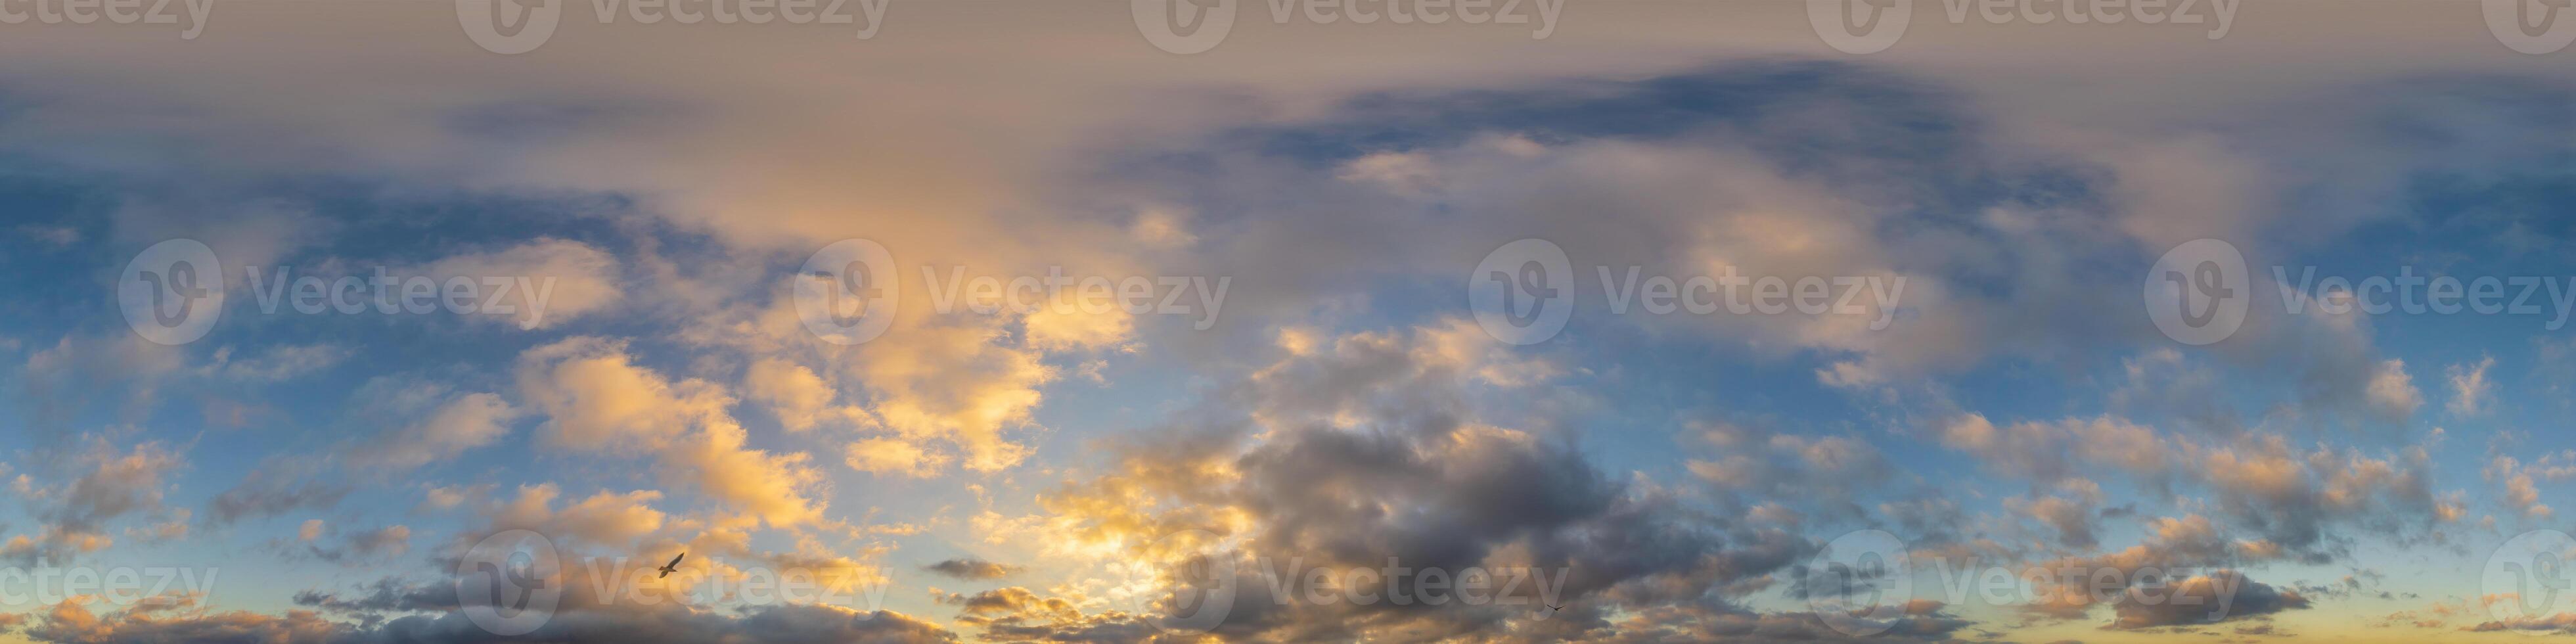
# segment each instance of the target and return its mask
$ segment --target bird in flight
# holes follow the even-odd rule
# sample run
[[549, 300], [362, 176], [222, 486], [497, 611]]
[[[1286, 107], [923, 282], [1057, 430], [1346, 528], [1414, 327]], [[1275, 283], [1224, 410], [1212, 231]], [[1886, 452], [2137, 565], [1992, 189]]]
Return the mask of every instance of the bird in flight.
[[1560, 605], [1548, 605], [1552, 612], [1560, 610], [1564, 607]]
[[676, 571], [676, 566], [686, 556], [684, 552], [677, 556], [664, 566], [657, 569], [660, 573], [657, 578], [667, 577], [670, 574]]

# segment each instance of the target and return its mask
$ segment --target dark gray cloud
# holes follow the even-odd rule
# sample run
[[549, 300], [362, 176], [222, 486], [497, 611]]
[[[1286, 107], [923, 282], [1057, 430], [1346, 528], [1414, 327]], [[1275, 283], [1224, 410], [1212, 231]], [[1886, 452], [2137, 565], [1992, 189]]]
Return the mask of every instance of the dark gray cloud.
[[[1233, 560], [1231, 609], [1212, 632], [1230, 639], [1435, 641], [1449, 638], [1542, 640], [1607, 637], [1618, 633], [1611, 611], [1689, 604], [1740, 617], [1730, 600], [1771, 585], [1771, 577], [1817, 551], [1814, 542], [1783, 530], [1742, 525], [1663, 487], [1610, 476], [1563, 437], [1575, 406], [1553, 407], [1543, 379], [1495, 378], [1496, 373], [1548, 373], [1548, 365], [1500, 352], [1471, 326], [1437, 325], [1330, 339], [1221, 389], [1170, 426], [1128, 439], [1114, 473], [1070, 486], [1042, 504], [1123, 513], [1136, 490], [1189, 505], [1157, 516], [1094, 517], [1098, 531], [1141, 521], [1167, 532], [1199, 529], [1238, 537], [1240, 545], [1215, 556]], [[1085, 615], [1014, 588], [950, 599], [994, 637], [1040, 639], [1123, 632], [1138, 621], [1150, 626], [1189, 612], [1167, 602]], [[1472, 569], [1523, 577], [1507, 590], [1499, 579], [1487, 596], [1470, 602], [1453, 591], [1457, 575]], [[1367, 600], [1309, 583], [1315, 574], [1344, 578], [1370, 570]], [[1213, 518], [1238, 513], [1250, 521], [1249, 531], [1235, 532]], [[1199, 559], [1184, 568], [1223, 571]]]
[[963, 580], [986, 580], [1003, 578], [1020, 572], [1023, 567], [1001, 564], [971, 557], [944, 560], [924, 566], [924, 570]]
[[2283, 611], [2310, 608], [2311, 601], [2294, 590], [2278, 588], [2252, 580], [2233, 570], [2221, 570], [2204, 575], [2171, 580], [2168, 586], [2158, 589], [2131, 587], [2125, 599], [2114, 606], [2116, 616], [2111, 628], [2130, 629], [2205, 624], [2257, 617]]
[[301, 508], [324, 509], [336, 504], [353, 489], [345, 483], [324, 477], [325, 466], [306, 457], [272, 457], [250, 472], [235, 486], [216, 495], [209, 503], [205, 520], [215, 526], [225, 526], [242, 519], [278, 515]]
[[215, 642], [261, 642], [285, 644], [418, 644], [504, 642], [684, 644], [705, 642], [906, 644], [956, 641], [956, 636], [933, 624], [889, 611], [860, 611], [829, 605], [783, 604], [722, 611], [673, 605], [617, 611], [583, 610], [560, 612], [535, 632], [513, 637], [494, 636], [458, 613], [406, 616], [373, 624], [353, 625], [328, 619], [317, 611], [293, 610], [280, 614], [142, 608], [96, 614], [77, 604], [66, 603], [31, 621], [21, 633], [34, 641], [63, 644], [171, 644]]

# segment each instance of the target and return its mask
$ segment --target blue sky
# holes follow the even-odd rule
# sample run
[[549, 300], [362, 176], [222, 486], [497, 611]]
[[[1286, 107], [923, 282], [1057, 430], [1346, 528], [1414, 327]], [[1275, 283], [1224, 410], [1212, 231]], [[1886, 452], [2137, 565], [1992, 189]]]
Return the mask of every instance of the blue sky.
[[[2556, 428], [2576, 379], [2576, 344], [2554, 308], [2576, 299], [2567, 199], [2576, 183], [2576, 95], [2557, 53], [2518, 53], [2467, 3], [2251, 6], [2222, 39], [2187, 25], [1949, 24], [1931, 2], [1885, 53], [1836, 51], [1798, 5], [1573, 4], [1544, 37], [1510, 25], [1277, 24], [1251, 3], [1211, 51], [1180, 53], [1139, 32], [1148, 7], [898, 3], [875, 36], [812, 25], [600, 25], [579, 6], [537, 50], [505, 55], [438, 4], [225, 4], [199, 38], [137, 24], [17, 25], [0, 53], [36, 62], [0, 78], [0, 437], [0, 641], [2087, 641], [2498, 641], [2571, 632], [2575, 610], [2496, 579], [2528, 549], [2565, 549], [2576, 440]], [[1618, 311], [1599, 274], [1719, 275], [1849, 279], [1858, 310], [1766, 314]], [[2493, 279], [2534, 313], [2335, 313], [2338, 293], [2282, 294], [2285, 275]], [[257, 292], [275, 278], [378, 275], [520, 291], [430, 313], [299, 311]], [[1535, 239], [1567, 260], [1563, 327], [1518, 344], [1470, 294], [1514, 241]], [[2158, 322], [2157, 274], [2202, 259], [2198, 239], [2225, 242], [2246, 304], [2217, 342], [2192, 343]], [[1055, 274], [1151, 284], [1148, 306], [975, 311], [947, 304], [949, 277], [1040, 278]], [[175, 341], [123, 309], [177, 276], [171, 239], [204, 246], [227, 297], [203, 335]], [[478, 561], [508, 562], [519, 530], [548, 538], [540, 625], [501, 633]], [[1384, 564], [1417, 593], [1471, 569], [1542, 580], [1453, 604], [1357, 602], [1355, 582], [1330, 583]], [[2107, 598], [2058, 581], [2020, 579], [1996, 600], [1943, 587], [1944, 573], [2065, 569], [2117, 579]], [[123, 595], [10, 575], [124, 571], [212, 573], [211, 583]], [[813, 297], [863, 264], [880, 294], [854, 343]], [[835, 575], [818, 594], [663, 596], [790, 574]], [[2217, 599], [2227, 612], [2184, 611], [2139, 597]], [[1848, 577], [1861, 554], [1908, 563]], [[673, 583], [644, 573], [685, 551]], [[886, 251], [851, 264], [844, 239]]]

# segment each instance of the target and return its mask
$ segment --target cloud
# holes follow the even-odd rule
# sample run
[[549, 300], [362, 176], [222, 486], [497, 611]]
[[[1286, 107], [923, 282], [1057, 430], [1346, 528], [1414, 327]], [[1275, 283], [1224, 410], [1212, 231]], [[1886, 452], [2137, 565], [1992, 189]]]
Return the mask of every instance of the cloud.
[[[301, 644], [460, 644], [493, 641], [490, 633], [471, 623], [450, 604], [444, 613], [404, 616], [357, 627], [325, 618], [319, 610], [291, 609], [275, 615], [242, 611], [215, 611], [190, 605], [170, 609], [145, 605], [101, 614], [88, 610], [86, 597], [60, 602], [26, 626], [22, 634], [38, 642], [66, 644], [101, 642], [148, 644], [224, 641], [250, 641]], [[787, 604], [755, 606], [736, 612], [667, 603], [651, 606], [610, 606], [574, 604], [524, 639], [569, 644], [731, 642], [750, 644], [787, 644], [807, 642], [843, 642], [873, 644], [919, 644], [957, 641], [954, 636], [936, 625], [890, 611], [861, 611], [831, 605]], [[299, 598], [328, 604], [329, 596], [313, 595]]]
[[1997, 473], [2047, 483], [2074, 477], [2084, 465], [2102, 466], [2141, 476], [2160, 476], [2173, 465], [2165, 443], [2152, 429], [2109, 414], [2093, 418], [2069, 418], [2051, 422], [2029, 421], [1998, 427], [1979, 413], [1954, 417], [1939, 430], [1941, 444], [1977, 456], [1984, 465]]
[[378, 437], [356, 448], [348, 460], [353, 469], [386, 472], [400, 472], [452, 458], [468, 450], [490, 444], [508, 433], [509, 422], [519, 417], [521, 412], [495, 393], [471, 393], [454, 397], [427, 413], [427, 417], [416, 423]]
[[944, 560], [924, 566], [922, 569], [962, 580], [986, 580], [1002, 578], [1021, 572], [1024, 568], [969, 557]]
[[[1412, 637], [1510, 631], [1541, 639], [1583, 636], [1582, 618], [1537, 621], [1529, 612], [1494, 603], [1314, 603], [1296, 594], [1306, 568], [1332, 574], [1396, 562], [1411, 569], [1532, 571], [1548, 580], [1511, 591], [1524, 599], [1627, 606], [1634, 610], [1750, 592], [1816, 547], [1793, 534], [1718, 520], [1690, 511], [1674, 493], [1646, 482], [1610, 478], [1565, 443], [1545, 435], [1564, 411], [1542, 394], [1553, 370], [1530, 365], [1478, 332], [1442, 321], [1396, 331], [1353, 333], [1312, 343], [1244, 376], [1163, 428], [1121, 442], [1117, 468], [1039, 498], [1061, 555], [1204, 568], [1209, 558], [1234, 558], [1239, 592], [1217, 635], [1230, 638], [1345, 639], [1413, 632]], [[1038, 639], [1131, 631], [1182, 607], [1108, 597], [1113, 610], [1029, 609], [1050, 598], [996, 591], [961, 600], [993, 637]], [[1849, 444], [1795, 441], [1781, 445], [1832, 469], [1847, 466]], [[1486, 393], [1554, 411], [1506, 415], [1520, 429], [1492, 424], [1504, 418]], [[1274, 582], [1289, 584], [1291, 597], [1270, 597]], [[1178, 581], [1147, 576], [1155, 588]]]
[[[2481, 473], [2490, 481], [2500, 481], [2504, 487], [2502, 500], [2506, 507], [2529, 519], [2548, 519], [2554, 515], [2554, 511], [2549, 505], [2542, 503], [2532, 471], [2512, 456], [2496, 455]], [[2553, 470], [2544, 473], [2554, 474]]]
[[838, 394], [811, 370], [788, 361], [772, 358], [756, 361], [750, 366], [745, 378], [744, 389], [751, 400], [766, 403], [788, 431], [801, 431], [810, 429], [823, 419]]
[[2096, 521], [2102, 501], [2102, 493], [2098, 484], [2087, 479], [2069, 479], [2060, 486], [2065, 494], [2026, 499], [2018, 498], [2006, 500], [2007, 507], [2025, 514], [2056, 531], [2059, 545], [2075, 549], [2090, 549], [2098, 546]]
[[263, 382], [278, 382], [324, 369], [345, 360], [351, 353], [347, 348], [324, 344], [274, 346], [258, 358], [232, 359], [233, 347], [225, 346], [217, 349], [208, 363], [195, 369], [200, 375], [234, 381]]
[[2539, 633], [2576, 634], [2576, 612], [2558, 612], [2547, 615], [2526, 615], [2486, 621], [2460, 629], [2471, 632], [2502, 632], [2523, 631]]
[[42, 522], [34, 536], [19, 533], [0, 543], [0, 558], [23, 566], [67, 564], [76, 557], [102, 550], [115, 543], [109, 529], [111, 523], [128, 516], [148, 516], [181, 523], [180, 527], [153, 526], [143, 532], [156, 541], [185, 536], [186, 510], [164, 506], [166, 482], [185, 466], [182, 456], [157, 440], [140, 442], [121, 450], [104, 435], [88, 435], [65, 463], [74, 474], [69, 481], [51, 485], [37, 484], [29, 475], [19, 475], [14, 493], [26, 501], [29, 514]]
[[519, 358], [518, 377], [522, 397], [548, 417], [544, 434], [551, 444], [585, 452], [653, 455], [662, 479], [693, 484], [709, 496], [750, 513], [773, 526], [788, 526], [815, 520], [823, 509], [822, 480], [804, 453], [777, 453], [746, 448], [747, 432], [727, 411], [736, 401], [721, 385], [695, 378], [673, 383], [654, 370], [634, 364], [623, 342], [591, 337], [575, 337], [527, 350]]
[[919, 446], [899, 438], [871, 438], [854, 441], [847, 446], [845, 463], [851, 468], [858, 471], [917, 478], [927, 478], [937, 475], [948, 462], [946, 457], [923, 449]]
[[1689, 460], [1684, 466], [1695, 476], [1734, 496], [1733, 504], [1754, 505], [1747, 500], [1802, 498], [1813, 511], [1856, 517], [1865, 512], [1854, 500], [1854, 495], [1885, 484], [1890, 478], [1886, 459], [1873, 445], [1847, 437], [1809, 437], [1787, 434], [1768, 434], [1724, 423], [1704, 424], [1692, 439], [1715, 447], [1726, 455], [1715, 460]]
[[2493, 400], [2494, 384], [2487, 379], [2487, 371], [2494, 366], [2495, 361], [2492, 356], [2485, 356], [2473, 365], [2452, 365], [2447, 370], [2449, 383], [2453, 393], [2452, 399], [2446, 404], [2446, 410], [2456, 416], [2466, 417], [2480, 415], [2490, 410]]
[[2391, 359], [2381, 362], [2372, 373], [2367, 386], [2367, 398], [2372, 406], [2391, 418], [2404, 418], [2412, 415], [2422, 404], [2422, 393], [2413, 386], [2411, 378], [2405, 371], [2403, 360]]
[[325, 525], [320, 519], [305, 521], [296, 537], [301, 544], [273, 544], [284, 555], [292, 559], [307, 558], [354, 567], [383, 561], [400, 556], [410, 551], [411, 528], [403, 525], [391, 525], [350, 533], [332, 543], [322, 543]]
[[2252, 580], [2233, 570], [2222, 570], [2207, 574], [2171, 580], [2168, 588], [2153, 590], [2130, 587], [2125, 600], [2114, 605], [2116, 616], [2111, 628], [2138, 629], [2166, 626], [2213, 623], [2261, 616], [2283, 611], [2309, 608], [2312, 602], [2292, 589], [2280, 589]]
[[554, 506], [562, 491], [556, 485], [550, 483], [519, 487], [516, 498], [496, 501], [479, 512], [493, 530], [526, 529], [545, 535], [550, 539], [622, 547], [658, 530], [664, 525], [666, 515], [651, 506], [664, 496], [659, 491], [643, 490], [622, 493], [600, 492], [560, 508]]
[[[619, 302], [624, 294], [619, 284], [620, 265], [614, 256], [579, 241], [543, 238], [496, 251], [451, 256], [425, 265], [404, 270], [398, 274], [427, 276], [443, 286], [459, 278], [474, 281], [486, 299], [474, 304], [477, 318], [506, 322], [524, 330], [550, 329], [608, 309]], [[507, 287], [492, 287], [495, 282], [507, 282]]]
[[286, 454], [266, 458], [234, 486], [219, 493], [209, 501], [206, 519], [210, 525], [223, 526], [248, 518], [279, 515], [301, 508], [325, 509], [333, 506], [353, 490], [345, 483], [321, 476], [319, 472], [324, 466], [319, 462]]

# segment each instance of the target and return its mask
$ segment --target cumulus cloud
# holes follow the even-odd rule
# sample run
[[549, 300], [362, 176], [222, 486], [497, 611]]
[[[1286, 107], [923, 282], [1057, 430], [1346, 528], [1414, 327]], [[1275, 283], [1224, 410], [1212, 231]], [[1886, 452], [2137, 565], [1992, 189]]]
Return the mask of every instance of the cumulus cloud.
[[1890, 478], [1886, 459], [1873, 445], [1848, 437], [1809, 437], [1787, 434], [1768, 434], [1725, 423], [1705, 425], [1688, 439], [1710, 446], [1725, 455], [1713, 460], [1693, 459], [1684, 464], [1693, 475], [1731, 494], [1736, 504], [1753, 505], [1764, 499], [1804, 498], [1813, 510], [1856, 518], [1864, 511], [1854, 500], [1855, 495], [1886, 483]]
[[[1357, 333], [1301, 344], [1151, 438], [1127, 444], [1115, 470], [1040, 498], [1067, 554], [1111, 552], [1120, 560], [1151, 562], [1147, 570], [1222, 557], [1235, 559], [1239, 593], [1219, 636], [1345, 639], [1380, 633], [1418, 639], [1502, 629], [1528, 629], [1530, 638], [1611, 637], [1593, 609], [1547, 622], [1496, 603], [1410, 604], [1314, 603], [1295, 596], [1296, 567], [1332, 573], [1383, 566], [1391, 558], [1412, 569], [1533, 571], [1539, 577], [1510, 593], [1523, 599], [1646, 608], [1745, 594], [1814, 550], [1808, 541], [1787, 533], [1698, 516], [1665, 488], [1608, 477], [1568, 446], [1541, 433], [1552, 422], [1544, 416], [1513, 415], [1518, 429], [1491, 424], [1480, 392], [1535, 392], [1555, 370], [1527, 364], [1475, 331], [1439, 322], [1401, 331]], [[1117, 603], [1117, 610], [1090, 611], [1009, 589], [953, 599], [994, 636], [1032, 639], [1135, 631], [1185, 607], [1157, 602]], [[1829, 443], [1783, 445], [1837, 468], [1854, 455]], [[1291, 597], [1270, 597], [1274, 580], [1292, 584]], [[1728, 607], [1707, 619], [1734, 619], [1746, 614]]]
[[918, 478], [927, 478], [938, 474], [948, 462], [946, 457], [900, 438], [870, 438], [851, 442], [846, 449], [846, 465], [858, 471]]
[[[866, 234], [924, 259], [979, 271], [1027, 271], [1045, 260], [1097, 270], [1183, 269], [1245, 276], [1233, 324], [1263, 329], [1278, 316], [1331, 318], [1374, 281], [1449, 280], [1497, 242], [1460, 229], [1562, 241], [1577, 258], [1663, 258], [1668, 274], [1737, 268], [1910, 280], [1897, 304], [1850, 316], [1629, 316], [1576, 329], [1622, 341], [1627, 330], [1820, 364], [1815, 379], [1858, 396], [1993, 359], [2087, 355], [2103, 342], [2150, 338], [2143, 325], [2097, 313], [2133, 309], [2135, 277], [2122, 262], [2193, 237], [2334, 229], [2266, 219], [2293, 174], [2234, 136], [2127, 132], [2037, 152], [2020, 147], [2059, 134], [2018, 129], [2026, 100], [1965, 95], [1863, 67], [1802, 62], [1751, 64], [1657, 76], [1672, 46], [1709, 40], [1686, 20], [1625, 23], [1621, 43], [1506, 74], [1484, 67], [1515, 45], [1407, 34], [1401, 45], [1437, 52], [1356, 73], [1242, 82], [1239, 66], [1170, 66], [1168, 58], [1125, 44], [1062, 47], [1054, 59], [1103, 74], [1061, 83], [1054, 70], [968, 61], [976, 76], [926, 74], [859, 89], [810, 82], [828, 68], [809, 55], [671, 84], [666, 75], [568, 74], [587, 60], [660, 68], [708, 49], [567, 32], [623, 56], [534, 56], [524, 77], [412, 60], [418, 73], [368, 79], [320, 72], [365, 63], [368, 55], [456, 46], [453, 33], [370, 32], [356, 59], [262, 54], [256, 47], [180, 56], [18, 57], [83, 80], [84, 91], [12, 90], [32, 97], [0, 145], [62, 161], [79, 172], [172, 170], [192, 156], [70, 145], [108, 128], [128, 138], [192, 141], [237, 171], [438, 177], [433, 189], [566, 191], [637, 201], [606, 227], [713, 237], [710, 265]], [[1752, 434], [1729, 444], [1694, 444], [1684, 490], [1593, 462], [1577, 432], [1596, 413], [1550, 389], [1567, 372], [1617, 384], [1626, 374], [1505, 351], [1477, 337], [1472, 323], [1312, 335], [1244, 378], [1223, 378], [1207, 407], [1122, 447], [1107, 471], [1043, 495], [1037, 517], [1064, 553], [1113, 552], [1159, 565], [1212, 554], [1288, 555], [1346, 569], [1383, 557], [1569, 570], [1562, 620], [1458, 606], [1281, 608], [1255, 600], [1227, 634], [1305, 639], [1839, 640], [1813, 614], [1744, 609], [1738, 601], [1812, 548], [1799, 524], [1868, 520], [1858, 490], [1884, 483], [1893, 466], [1860, 432]], [[543, 415], [542, 442], [576, 455], [644, 459], [674, 490], [567, 494], [538, 484], [492, 501], [433, 487], [434, 506], [483, 506], [494, 525], [527, 525], [613, 545], [742, 541], [741, 517], [667, 516], [657, 505], [681, 506], [690, 489], [774, 526], [823, 525], [823, 475], [790, 448], [754, 449], [731, 408], [749, 401], [794, 430], [848, 425], [862, 435], [822, 457], [880, 475], [1002, 474], [1032, 460], [1052, 360], [1120, 349], [1153, 332], [1154, 320], [1057, 312], [1015, 316], [930, 315], [911, 292], [885, 341], [846, 350], [811, 346], [782, 301], [728, 302], [730, 266], [691, 275], [645, 249], [633, 259], [560, 238], [432, 262], [433, 274], [550, 277], [553, 290], [520, 289], [522, 312], [493, 318], [529, 330], [555, 329], [625, 310], [691, 319], [681, 343], [727, 348], [646, 366], [624, 343], [571, 338], [523, 353], [514, 392], [467, 394], [351, 453], [356, 466], [422, 467], [492, 444], [518, 414]], [[2280, 427], [2235, 427], [2222, 410], [2195, 409], [2205, 426], [2229, 428], [2186, 442], [2151, 430], [2154, 419], [2091, 413], [2024, 422], [1985, 413], [1867, 408], [1976, 457], [1986, 472], [2039, 483], [2001, 507], [2052, 531], [2056, 549], [2097, 548], [2114, 471], [2145, 482], [2146, 503], [2169, 502], [2193, 513], [2147, 521], [2148, 545], [2100, 555], [2197, 565], [2336, 556], [2352, 538], [2419, 533], [2463, 510], [2430, 491], [2431, 458], [2324, 445], [2293, 448]], [[2257, 320], [2248, 334], [2212, 351], [2261, 369], [2286, 371], [2302, 407], [2403, 422], [2424, 403], [2405, 367], [2350, 319]], [[947, 640], [903, 616], [827, 608], [586, 612], [537, 637], [565, 641]], [[471, 638], [451, 613], [333, 628], [288, 616], [95, 614], [73, 604], [48, 636], [81, 640]], [[1160, 608], [1074, 607], [1076, 592], [983, 592], [958, 602], [994, 638], [1142, 639]], [[30, 399], [182, 372], [180, 352], [107, 339], [40, 349], [28, 365]], [[214, 523], [333, 506], [346, 490], [308, 474], [258, 471], [210, 504]], [[212, 224], [227, 259], [267, 263], [320, 227], [293, 215]], [[1078, 131], [1150, 147], [1097, 165], [1128, 172], [1169, 158], [1167, 192], [1046, 165], [1088, 142]], [[1880, 504], [1881, 519], [1950, 530], [1967, 521], [1947, 497]], [[1966, 623], [1937, 605], [1909, 606], [1892, 639], [1949, 639]], [[219, 372], [251, 380], [311, 372], [292, 354], [278, 360], [216, 357]], [[1006, 43], [1060, 10], [1017, 13], [972, 35]], [[688, 35], [792, 55], [800, 35]], [[1531, 82], [1542, 74], [1614, 68], [1649, 81]], [[181, 60], [188, 83], [112, 66], [116, 60]], [[2429, 139], [2487, 142], [2475, 131], [2388, 117]], [[1746, 25], [1729, 46], [1813, 48]], [[2537, 505], [2532, 476], [2501, 477], [2509, 503]], [[1199, 526], [1218, 543], [1155, 546], [1152, 537]], [[214, 77], [203, 60], [248, 55], [237, 76]], [[283, 38], [350, 38], [330, 31], [243, 27]], [[2120, 614], [2142, 628], [2195, 623], [2182, 616]], [[98, 518], [154, 514], [95, 496]], [[95, 34], [30, 33], [13, 51]], [[1355, 88], [1420, 87], [1336, 105]], [[61, 529], [6, 546], [105, 535]], [[2452, 376], [2454, 411], [2484, 409]], [[1279, 50], [1239, 37], [1229, 50], [1257, 58]], [[1183, 340], [1208, 365], [1241, 358]], [[1384, 59], [1383, 49], [1351, 46], [1324, 55]], [[2304, 606], [2285, 590], [2248, 606]]]
[[198, 374], [239, 382], [277, 382], [325, 369], [349, 357], [350, 350], [335, 345], [312, 344], [269, 347], [261, 356], [235, 359], [233, 346], [219, 347], [207, 363], [196, 368]]
[[475, 305], [476, 318], [504, 322], [525, 330], [549, 329], [610, 308], [621, 300], [624, 292], [619, 281], [620, 267], [616, 257], [582, 242], [560, 239], [542, 239], [490, 252], [453, 255], [400, 273], [428, 277], [443, 285], [458, 279], [472, 280], [486, 297]]
[[622, 547], [661, 528], [667, 516], [652, 506], [664, 496], [658, 491], [642, 490], [623, 493], [600, 492], [558, 508], [555, 503], [561, 495], [561, 489], [552, 483], [520, 487], [514, 498], [495, 501], [480, 512], [493, 530], [526, 529], [557, 539]]
[[2474, 365], [2463, 364], [2450, 366], [2447, 370], [2452, 396], [2445, 409], [2454, 415], [2465, 417], [2483, 414], [2491, 408], [2494, 384], [2488, 380], [2487, 371], [2494, 366], [2495, 361], [2492, 356], [2484, 356]]
[[962, 580], [986, 580], [1006, 577], [1022, 571], [1022, 567], [996, 563], [972, 557], [966, 557], [939, 561], [922, 567], [926, 570]]
[[24, 473], [13, 482], [13, 492], [27, 502], [29, 514], [41, 521], [34, 535], [17, 534], [0, 543], [0, 558], [23, 566], [68, 564], [74, 557], [103, 550], [114, 543], [109, 524], [128, 516], [157, 517], [180, 524], [177, 528], [150, 528], [145, 534], [161, 540], [185, 535], [186, 510], [166, 507], [163, 502], [168, 480], [186, 465], [180, 455], [167, 445], [151, 440], [121, 450], [105, 436], [91, 435], [67, 459], [71, 480], [55, 485], [40, 484]]
[[322, 509], [335, 505], [352, 490], [348, 484], [321, 474], [323, 467], [319, 462], [287, 456], [273, 456], [266, 459], [232, 487], [225, 490], [209, 501], [206, 520], [213, 526], [225, 526], [244, 519], [278, 515], [304, 508]]
[[2422, 403], [2422, 394], [2412, 383], [2411, 377], [2405, 372], [2403, 360], [2391, 359], [2381, 362], [2371, 375], [2366, 390], [2367, 398], [2373, 407], [2390, 417], [2401, 418], [2411, 416]]
[[[492, 635], [457, 612], [452, 589], [440, 607], [432, 596], [417, 594], [400, 608], [441, 610], [356, 625], [330, 620], [319, 610], [291, 609], [279, 614], [213, 610], [190, 603], [172, 606], [144, 604], [105, 613], [91, 611], [88, 597], [59, 602], [27, 625], [21, 633], [34, 641], [64, 644], [107, 642], [145, 644], [222, 641], [246, 641], [318, 644], [468, 643], [493, 641]], [[630, 602], [622, 606], [572, 602], [536, 631], [520, 639], [571, 644], [730, 642], [753, 644], [816, 642], [907, 644], [954, 642], [957, 637], [934, 624], [889, 611], [862, 611], [832, 605], [784, 604], [757, 606], [736, 612], [664, 602], [648, 607]], [[306, 595], [298, 600], [328, 607], [347, 606], [328, 595]]]
[[766, 404], [788, 431], [801, 431], [813, 428], [827, 417], [827, 412], [839, 412], [846, 416], [856, 410], [837, 410], [831, 406], [838, 394], [810, 369], [785, 360], [770, 358], [754, 362], [746, 373], [744, 388], [749, 398]]
[[522, 396], [549, 418], [545, 425], [548, 442], [571, 449], [614, 454], [648, 453], [659, 462], [659, 474], [663, 479], [692, 484], [704, 493], [778, 527], [813, 521], [822, 510], [821, 479], [804, 453], [777, 453], [746, 448], [747, 432], [728, 412], [737, 400], [722, 386], [696, 377], [673, 383], [655, 370], [635, 364], [622, 342], [592, 337], [575, 337], [530, 349], [519, 358], [518, 379]]
[[[2540, 500], [2540, 493], [2531, 468], [2526, 467], [2515, 457], [2504, 455], [2495, 455], [2482, 473], [2489, 481], [2501, 483], [2503, 487], [2502, 501], [2506, 507], [2528, 519], [2548, 519], [2554, 515], [2554, 510]], [[2542, 467], [2544, 475], [2554, 472], [2550, 468]]]
[[509, 424], [522, 413], [498, 395], [491, 393], [472, 393], [454, 397], [426, 413], [428, 417], [359, 446], [350, 457], [352, 467], [364, 470], [399, 472], [452, 458], [468, 450], [490, 444], [509, 432]]
[[2116, 617], [2111, 626], [2119, 630], [2210, 623], [2257, 617], [2283, 611], [2309, 608], [2312, 602], [2294, 590], [2278, 588], [2252, 580], [2233, 570], [2222, 570], [2203, 575], [2192, 576], [2169, 581], [2170, 586], [2159, 591], [2133, 587], [2128, 590], [2127, 600], [2114, 605]]
[[412, 530], [406, 525], [390, 525], [348, 533], [326, 543], [324, 539], [325, 525], [321, 519], [307, 520], [299, 529], [297, 537], [300, 544], [276, 544], [281, 554], [291, 559], [309, 559], [351, 566], [382, 562], [409, 552]]

